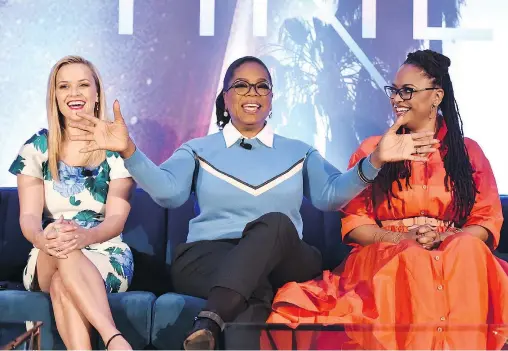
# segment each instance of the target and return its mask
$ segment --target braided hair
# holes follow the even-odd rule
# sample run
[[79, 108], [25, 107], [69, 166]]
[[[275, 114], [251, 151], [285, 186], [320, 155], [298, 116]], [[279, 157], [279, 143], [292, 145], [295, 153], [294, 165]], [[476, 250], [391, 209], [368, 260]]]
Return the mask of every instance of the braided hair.
[[[441, 146], [447, 151], [443, 159], [446, 173], [444, 183], [446, 191], [451, 191], [453, 216], [451, 219], [460, 226], [464, 224], [473, 207], [478, 190], [473, 178], [474, 170], [468, 156], [464, 141], [463, 128], [463, 123], [460, 115], [448, 69], [451, 63], [449, 58], [439, 53], [429, 50], [421, 50], [408, 54], [404, 63], [421, 68], [426, 76], [432, 81], [433, 86], [442, 88], [444, 92], [444, 97], [438, 108], [443, 116], [438, 119], [438, 128], [444, 119], [448, 130]], [[410, 160], [385, 164], [377, 177], [373, 189], [372, 204], [375, 208], [375, 195], [381, 192], [388, 198], [388, 205], [391, 209], [391, 198], [395, 196], [392, 186], [395, 181], [398, 187], [402, 192], [402, 180], [405, 180], [405, 187], [410, 188], [411, 167]], [[402, 126], [397, 133], [401, 134], [410, 132]]]
[[250, 56], [246, 56], [238, 59], [231, 63], [226, 72], [224, 77], [223, 84], [223, 88], [218, 95], [216, 99], [216, 113], [217, 121], [216, 123], [219, 129], [223, 129], [226, 124], [230, 122], [230, 116], [225, 116], [224, 113], [226, 110], [224, 98], [224, 94], [225, 90], [229, 87], [230, 82], [236, 70], [245, 63], [254, 62], [262, 66], [266, 70], [270, 83], [272, 83], [272, 79], [269, 71], [267, 67], [262, 60], [256, 57]]

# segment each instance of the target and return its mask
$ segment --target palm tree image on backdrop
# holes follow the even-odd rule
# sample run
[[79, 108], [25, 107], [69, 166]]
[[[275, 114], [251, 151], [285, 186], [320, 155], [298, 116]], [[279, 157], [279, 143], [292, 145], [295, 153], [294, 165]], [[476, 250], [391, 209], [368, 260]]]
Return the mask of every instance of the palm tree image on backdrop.
[[[391, 0], [377, 5], [377, 19], [378, 33], [376, 39], [362, 39], [362, 1], [354, 1], [336, 1], [327, 5], [337, 22], [330, 24], [331, 20], [322, 16], [300, 16], [272, 19], [275, 26], [277, 21], [281, 22], [275, 41], [260, 47], [260, 56], [273, 71], [275, 91], [273, 105], [275, 111], [271, 123], [280, 134], [302, 140], [318, 148], [334, 164], [344, 170], [351, 154], [358, 146], [360, 142], [370, 136], [382, 134], [394, 120], [382, 83], [373, 76], [376, 72], [386, 82], [392, 77], [409, 52], [423, 47], [423, 40], [413, 40], [413, 1]], [[460, 9], [466, 0], [429, 0], [429, 26], [456, 27], [459, 23]], [[277, 5], [281, 10], [298, 8], [301, 2], [286, 0]], [[442, 52], [442, 41], [430, 41], [430, 49]], [[372, 65], [370, 70], [358, 58], [361, 53], [365, 54]], [[298, 12], [302, 14], [314, 12], [302, 7]], [[337, 25], [342, 26], [345, 34], [336, 29]], [[311, 0], [308, 6], [314, 8]]]

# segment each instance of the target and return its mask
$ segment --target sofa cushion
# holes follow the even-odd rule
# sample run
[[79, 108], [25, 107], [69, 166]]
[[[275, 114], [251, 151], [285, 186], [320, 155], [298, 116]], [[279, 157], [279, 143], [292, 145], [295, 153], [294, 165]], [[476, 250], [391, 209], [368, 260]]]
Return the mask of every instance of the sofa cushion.
[[153, 319], [151, 339], [152, 345], [159, 349], [170, 349], [175, 350], [182, 349], [182, 343], [186, 335], [192, 327], [194, 318], [201, 310], [205, 305], [206, 301], [199, 298], [173, 293], [168, 293], [159, 297], [156, 301], [153, 310]]
[[310, 245], [314, 246], [321, 252], [323, 252], [325, 245], [325, 241], [323, 236], [324, 228], [323, 219], [324, 221], [324, 213], [315, 209], [308, 199], [304, 198], [301, 205], [300, 209], [300, 213], [302, 218], [303, 224], [303, 240]]
[[40, 321], [44, 323], [41, 329], [41, 348], [47, 350], [54, 349], [63, 350], [65, 348], [58, 334], [54, 320], [52, 308], [50, 299], [48, 295], [44, 293], [40, 293], [12, 290], [0, 291], [0, 317], [0, 321], [7, 322]]
[[0, 191], [0, 281], [11, 281], [22, 282], [22, 272], [26, 264], [29, 252], [33, 245], [22, 235], [19, 223], [19, 202], [17, 188], [2, 188]]
[[168, 266], [171, 265], [175, 250], [178, 245], [186, 242], [189, 226], [189, 221], [199, 213], [199, 209], [194, 197], [192, 194], [189, 199], [182, 206], [168, 211], [167, 224], [167, 234], [166, 257], [166, 262]]
[[323, 254], [323, 265], [325, 270], [332, 270], [348, 257], [352, 247], [343, 243], [341, 232], [341, 212], [326, 212], [324, 215], [324, 236], [325, 246], [322, 252]]
[[[0, 322], [42, 321], [44, 324], [41, 330], [41, 349], [65, 349], [57, 331], [50, 299], [48, 294], [39, 292], [16, 291], [6, 290], [0, 292]], [[152, 293], [142, 292], [126, 292], [128, 293], [109, 294], [108, 298], [117, 328], [125, 335], [127, 339], [134, 349], [141, 349], [150, 344], [150, 332], [152, 324], [152, 308], [155, 301], [155, 297]], [[101, 343], [94, 345], [96, 348]], [[96, 337], [93, 339], [97, 340], [100, 338]]]
[[134, 275], [129, 291], [150, 291], [159, 295], [169, 290], [169, 276], [165, 267], [166, 245], [166, 233], [167, 211], [155, 203], [146, 192], [140, 189], [136, 189], [131, 200], [131, 210], [123, 232], [124, 241], [130, 246], [133, 253], [134, 265]]
[[134, 349], [142, 349], [150, 344], [150, 337], [152, 326], [152, 319], [153, 309], [156, 299], [154, 294], [147, 292], [128, 292], [124, 293], [108, 294], [108, 299], [116, 326], [124, 335]]

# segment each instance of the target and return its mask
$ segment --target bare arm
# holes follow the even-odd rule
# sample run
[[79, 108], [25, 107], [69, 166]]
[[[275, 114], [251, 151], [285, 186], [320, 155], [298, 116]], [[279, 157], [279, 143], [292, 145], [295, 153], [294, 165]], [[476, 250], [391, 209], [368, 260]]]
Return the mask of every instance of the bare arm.
[[[44, 189], [43, 180], [31, 176], [19, 174], [17, 178], [18, 191], [20, 208], [20, 214], [19, 221], [22, 232], [25, 238], [37, 248], [52, 256], [60, 257], [59, 252], [51, 245], [54, 241], [47, 238], [48, 233], [54, 229], [55, 223], [50, 223], [43, 231], [42, 224], [42, 216], [45, 199], [44, 198]], [[62, 219], [59, 219], [57, 224], [62, 226], [66, 232], [73, 232], [73, 227], [62, 223]], [[66, 245], [71, 245], [74, 241], [71, 234], [62, 239], [62, 243]]]
[[489, 240], [491, 236], [488, 230], [483, 227], [479, 225], [470, 225], [472, 226], [467, 226], [462, 229], [469, 234], [474, 236], [480, 239], [485, 242]]
[[35, 246], [40, 249], [38, 246], [38, 236], [43, 234], [42, 224], [41, 220], [44, 206], [44, 189], [43, 180], [35, 177], [21, 174], [17, 176], [17, 182], [19, 198], [20, 212], [19, 220], [22, 232], [25, 238]]
[[345, 237], [346, 243], [355, 243], [362, 246], [367, 246], [374, 243], [381, 242], [385, 242], [398, 243], [404, 239], [404, 234], [390, 231], [381, 228], [377, 225], [362, 225], [350, 231]]
[[397, 244], [404, 240], [411, 240], [415, 241], [423, 247], [428, 249], [429, 247], [438, 235], [430, 225], [424, 225], [413, 228], [405, 233], [389, 231], [379, 227], [378, 225], [362, 225], [351, 230], [345, 237], [345, 242], [352, 242], [362, 246], [367, 246], [374, 243], [385, 242]]

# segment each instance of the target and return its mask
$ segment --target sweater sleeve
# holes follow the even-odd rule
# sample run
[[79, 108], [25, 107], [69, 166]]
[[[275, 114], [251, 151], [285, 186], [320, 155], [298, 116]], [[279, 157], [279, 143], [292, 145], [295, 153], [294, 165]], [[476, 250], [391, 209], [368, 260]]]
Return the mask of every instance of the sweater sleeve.
[[[377, 225], [375, 216], [371, 201], [372, 197], [372, 187], [370, 186], [353, 199], [343, 208], [342, 227], [342, 239], [353, 230], [364, 225]], [[372, 137], [365, 140], [353, 154], [350, 159], [348, 168], [353, 168], [358, 163], [361, 158], [365, 157], [374, 150], [381, 137]], [[351, 243], [354, 247], [358, 244]]]
[[159, 166], [155, 165], [147, 156], [138, 149], [134, 153], [130, 158], [124, 160], [124, 165], [134, 179], [151, 197], [155, 202], [161, 206], [168, 208], [175, 208], [181, 206], [186, 202], [190, 195], [195, 165], [195, 160], [193, 151], [186, 143], [179, 147], [171, 157]]
[[[308, 198], [314, 206], [323, 211], [328, 211], [339, 210], [355, 197], [363, 191], [367, 186], [360, 178], [358, 174], [358, 165], [343, 173], [338, 170], [321, 156], [317, 150], [311, 148], [308, 154], [305, 162], [303, 171], [304, 177], [304, 196]], [[379, 171], [370, 162], [368, 157], [362, 165], [362, 170], [365, 176], [369, 179], [374, 179], [377, 175]]]

